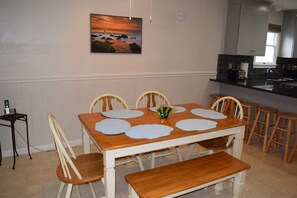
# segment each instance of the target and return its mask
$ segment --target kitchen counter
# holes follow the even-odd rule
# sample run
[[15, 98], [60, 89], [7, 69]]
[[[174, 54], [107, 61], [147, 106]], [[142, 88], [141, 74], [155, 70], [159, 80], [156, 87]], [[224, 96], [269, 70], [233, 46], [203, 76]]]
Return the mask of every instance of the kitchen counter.
[[295, 79], [291, 80], [285, 79], [272, 79], [268, 80], [262, 79], [253, 79], [239, 80], [235, 81], [227, 79], [211, 79], [209, 80], [225, 84], [237, 86], [246, 88], [253, 89], [274, 94], [275, 94], [297, 98], [297, 80]]

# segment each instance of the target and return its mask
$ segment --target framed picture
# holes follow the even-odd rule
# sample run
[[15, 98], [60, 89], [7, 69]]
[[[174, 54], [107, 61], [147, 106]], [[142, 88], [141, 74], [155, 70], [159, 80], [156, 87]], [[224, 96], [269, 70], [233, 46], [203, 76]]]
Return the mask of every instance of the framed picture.
[[142, 18], [131, 18], [131, 20], [127, 17], [115, 16], [96, 14], [90, 14], [90, 23], [91, 31], [90, 29], [91, 51], [93, 53], [132, 53], [141, 54], [142, 50]]

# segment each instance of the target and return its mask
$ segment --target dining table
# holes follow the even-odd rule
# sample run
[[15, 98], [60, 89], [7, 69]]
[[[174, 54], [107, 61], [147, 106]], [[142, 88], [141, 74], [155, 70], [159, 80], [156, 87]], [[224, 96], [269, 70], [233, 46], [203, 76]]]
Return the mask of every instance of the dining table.
[[[162, 126], [171, 128], [171, 132], [156, 137], [148, 136], [142, 137], [137, 136], [137, 134], [143, 134], [143, 131], [136, 131], [136, 136], [132, 136], [124, 130], [120, 132], [112, 134], [104, 133], [97, 128], [97, 124], [104, 121], [115, 120], [101, 113], [91, 113], [79, 114], [78, 116], [82, 126], [83, 149], [84, 153], [89, 153], [91, 140], [102, 153], [104, 158], [104, 173], [105, 195], [108, 198], [113, 198], [116, 196], [115, 187], [115, 162], [117, 158], [139, 154], [193, 143], [214, 138], [233, 135], [234, 137], [232, 151], [232, 155], [240, 160], [243, 146], [243, 140], [246, 122], [231, 115], [227, 115], [223, 118], [217, 117], [218, 118], [209, 117], [195, 113], [193, 110], [210, 110], [209, 107], [194, 103], [183, 104], [175, 105], [173, 106], [183, 110], [179, 112], [177, 111], [172, 113], [165, 119], [157, 115], [156, 111], [150, 108], [141, 108], [134, 111], [142, 113], [137, 116], [131, 117], [115, 118], [129, 123], [132, 128], [145, 125], [150, 126]], [[183, 121], [192, 122], [202, 121], [202, 128], [196, 128], [191, 125], [187, 128], [178, 125], [185, 122]], [[204, 124], [209, 122], [215, 124], [208, 128], [203, 128]], [[146, 131], [147, 134], [155, 132], [151, 129], [151, 131]]]

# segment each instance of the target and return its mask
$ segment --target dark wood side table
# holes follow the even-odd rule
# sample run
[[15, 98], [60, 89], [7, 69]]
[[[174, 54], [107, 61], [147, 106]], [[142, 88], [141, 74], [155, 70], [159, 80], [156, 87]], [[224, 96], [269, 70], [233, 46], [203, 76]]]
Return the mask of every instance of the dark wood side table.
[[[14, 158], [13, 167], [12, 169], [15, 169], [15, 157], [19, 155], [18, 154], [16, 148], [15, 133], [15, 129], [14, 125], [15, 121], [20, 120], [20, 121], [24, 121], [26, 124], [27, 145], [28, 153], [31, 160], [32, 158], [30, 152], [29, 143], [28, 126], [27, 116], [26, 114], [16, 113], [17, 114], [7, 115], [2, 115], [0, 116], [0, 120], [8, 121], [10, 122], [10, 126], [9, 124], [4, 124], [0, 123], [0, 125], [10, 127], [11, 129], [12, 136], [13, 154]], [[0, 145], [0, 164], [1, 166], [2, 159], [1, 142]]]

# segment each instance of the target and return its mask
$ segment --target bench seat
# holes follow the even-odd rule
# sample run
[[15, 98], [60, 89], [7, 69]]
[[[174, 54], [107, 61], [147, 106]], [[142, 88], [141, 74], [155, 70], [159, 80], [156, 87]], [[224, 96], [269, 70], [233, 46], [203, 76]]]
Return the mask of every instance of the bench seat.
[[203, 188], [233, 178], [235, 178], [233, 190], [234, 192], [234, 197], [239, 197], [244, 183], [246, 171], [251, 166], [224, 152], [219, 152], [217, 153], [172, 164], [126, 175], [125, 178], [129, 186], [129, 197], [153, 198], [166, 197], [174, 197]]

